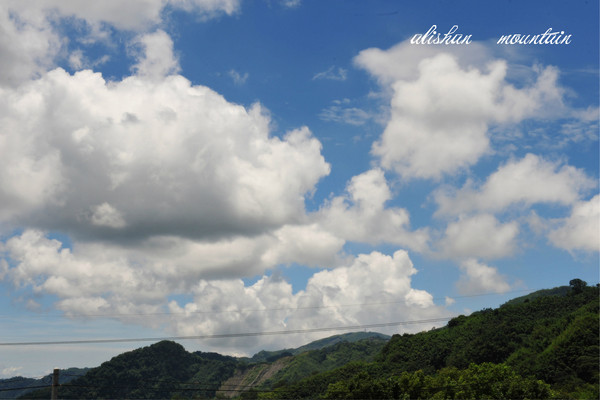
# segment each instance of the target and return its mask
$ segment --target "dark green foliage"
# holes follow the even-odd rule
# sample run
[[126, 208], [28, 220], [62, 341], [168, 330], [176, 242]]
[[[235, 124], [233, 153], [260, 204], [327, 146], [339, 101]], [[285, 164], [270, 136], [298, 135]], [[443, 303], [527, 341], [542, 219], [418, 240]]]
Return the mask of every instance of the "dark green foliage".
[[582, 292], [585, 288], [587, 286], [587, 282], [583, 281], [580, 279], [574, 279], [569, 282], [569, 284], [572, 289], [573, 294], [578, 294]]
[[346, 380], [339, 381], [329, 386], [323, 398], [330, 399], [482, 399], [486, 398], [499, 399], [544, 399], [551, 398], [552, 392], [549, 385], [532, 378], [523, 378], [507, 365], [485, 363], [480, 365], [472, 364], [465, 370], [461, 370], [454, 368], [444, 368], [434, 375], [425, 375], [421, 370], [413, 372], [406, 372], [388, 377], [373, 378], [366, 373], [362, 372]]
[[[573, 320], [578, 310], [590, 304], [597, 305], [598, 299], [598, 288], [587, 288], [580, 293], [567, 296], [554, 296], [530, 297], [530, 302], [512, 302], [494, 310], [488, 309], [477, 312], [468, 317], [460, 316], [450, 321], [448, 327], [414, 335], [393, 336], [376, 360], [392, 365], [399, 371], [411, 371], [422, 370], [428, 374], [445, 367], [465, 368], [472, 363], [502, 363], [511, 359], [511, 363], [519, 368], [531, 365], [531, 360], [525, 357], [529, 354], [538, 354], [545, 350]], [[520, 356], [510, 358], [516, 353]], [[527, 369], [528, 374], [534, 372]]]
[[503, 305], [513, 305], [521, 303], [528, 302], [540, 297], [555, 296], [565, 296], [569, 294], [573, 289], [569, 286], [562, 286], [549, 289], [545, 289], [534, 292], [527, 295], [515, 298], [510, 300]]

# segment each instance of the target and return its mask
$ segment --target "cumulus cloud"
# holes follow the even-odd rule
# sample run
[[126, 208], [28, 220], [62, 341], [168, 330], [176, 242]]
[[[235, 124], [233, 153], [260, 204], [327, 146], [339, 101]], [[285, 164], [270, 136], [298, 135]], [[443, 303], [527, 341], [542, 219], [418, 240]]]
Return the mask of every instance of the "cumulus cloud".
[[[397, 44], [386, 50], [375, 48], [363, 49], [354, 59], [355, 65], [368, 71], [379, 81], [382, 86], [388, 86], [397, 81], [412, 80], [417, 79], [419, 75], [419, 64], [421, 60], [434, 57], [441, 52], [437, 46], [417, 46], [410, 44], [409, 39]], [[475, 67], [481, 69], [494, 57], [489, 48], [481, 43], [474, 42], [466, 46], [455, 46], [449, 49], [444, 47], [443, 52], [454, 55], [463, 69]]]
[[410, 220], [408, 211], [402, 208], [394, 207], [386, 207], [385, 203], [393, 197], [382, 169], [373, 169], [356, 176], [348, 183], [345, 196], [336, 196], [324, 204], [317, 215], [324, 229], [340, 237], [350, 241], [372, 243], [390, 243], [399, 244], [418, 251], [426, 250], [429, 235], [427, 229], [410, 230]]
[[557, 247], [570, 251], [579, 250], [594, 252], [600, 251], [600, 195], [597, 195], [588, 201], [581, 201], [574, 204], [570, 216], [566, 218], [559, 220], [559, 227], [549, 232], [548, 237], [551, 243]]
[[[155, 80], [134, 76], [108, 84], [101, 75], [87, 70], [71, 75], [58, 69], [16, 90], [3, 89], [0, 112], [5, 128], [0, 133], [0, 157], [11, 167], [0, 170], [0, 216], [5, 223], [55, 229], [64, 228], [76, 235], [102, 235], [107, 224], [99, 224], [98, 206], [106, 203], [121, 216], [113, 213], [112, 225], [119, 225], [128, 237], [172, 234], [192, 237], [217, 237], [227, 234], [257, 233], [301, 220], [304, 214], [304, 196], [314, 190], [319, 179], [329, 173], [329, 166], [320, 153], [321, 146], [306, 127], [291, 131], [283, 138], [271, 137], [269, 130], [270, 121], [259, 105], [247, 108], [227, 102], [222, 96], [205, 87], [192, 85], [183, 77], [174, 75]], [[90, 210], [97, 215], [95, 219], [89, 217]]]
[[485, 214], [481, 214], [470, 217], [465, 217], [461, 218], [457, 221], [449, 223], [445, 230], [445, 234], [438, 244], [440, 248], [440, 255], [453, 259], [463, 259], [473, 257], [487, 259], [502, 258], [513, 254], [517, 248], [516, 239], [519, 232], [519, 224], [515, 221], [502, 224], [492, 215]]
[[[270, 237], [264, 236], [262, 240], [238, 239], [214, 244], [193, 242], [174, 238], [154, 238], [138, 248], [129, 248], [97, 243], [76, 243], [72, 249], [64, 247], [60, 241], [49, 238], [40, 231], [29, 230], [6, 241], [4, 251], [15, 265], [6, 271], [6, 278], [19, 287], [29, 287], [38, 295], [51, 295], [57, 298], [56, 307], [71, 316], [108, 315], [126, 322], [154, 327], [165, 326], [177, 335], [197, 335], [221, 333], [313, 328], [425, 319], [446, 316], [444, 309], [434, 304], [430, 293], [411, 287], [411, 277], [416, 271], [406, 251], [397, 251], [391, 256], [376, 252], [351, 257], [335, 269], [319, 271], [310, 278], [305, 289], [294, 293], [290, 284], [276, 275], [264, 276], [252, 285], [245, 285], [242, 280], [224, 273], [227, 268], [238, 269], [243, 263], [248, 266], [245, 272], [260, 273], [260, 268], [251, 270], [253, 261], [260, 267], [260, 251], [278, 244]], [[274, 340], [242, 339], [213, 343], [218, 349], [230, 351], [238, 346], [248, 351], [258, 350]], [[279, 345], [298, 344], [318, 337], [312, 334], [301, 337], [277, 337]], [[192, 295], [194, 299], [181, 304], [168, 298], [177, 293]], [[418, 325], [407, 329], [417, 330], [425, 327]], [[315, 237], [314, 241], [321, 241], [323, 237]]]
[[456, 173], [473, 165], [485, 154], [491, 153], [489, 128], [499, 124], [514, 124], [529, 118], [556, 118], [570, 113], [563, 101], [564, 91], [558, 84], [558, 70], [551, 68], [532, 67], [535, 79], [518, 88], [508, 83], [507, 78], [508, 64], [503, 60], [490, 61], [490, 52], [482, 45], [471, 46], [467, 49], [447, 51], [430, 49], [435, 46], [410, 46], [405, 42], [386, 51], [378, 49], [366, 49], [355, 58], [355, 63], [375, 76], [391, 97], [390, 118], [380, 139], [373, 144], [372, 153], [380, 159], [381, 166], [389, 170], [393, 170], [406, 179], [422, 178], [439, 180], [443, 175]]
[[529, 206], [538, 203], [551, 203], [563, 205], [570, 205], [579, 200], [583, 193], [596, 187], [596, 182], [592, 179], [582, 170], [562, 163], [549, 161], [539, 156], [532, 154], [528, 154], [520, 160], [512, 160], [501, 166], [493, 173], [487, 179], [481, 187], [476, 187], [473, 182], [469, 181], [459, 190], [443, 189], [436, 192], [435, 197], [439, 206], [438, 215], [457, 215], [470, 212], [479, 211], [500, 212], [513, 205]]
[[456, 285], [460, 293], [464, 295], [487, 293], [491, 292], [498, 293], [503, 293], [508, 291], [511, 287], [504, 276], [500, 274], [496, 268], [478, 262], [474, 259], [468, 259], [461, 263], [460, 268], [463, 273]]
[[[240, 332], [273, 330], [275, 326], [281, 329], [304, 329], [395, 321], [417, 320], [446, 316], [442, 308], [434, 305], [431, 294], [411, 287], [411, 276], [416, 272], [406, 252], [399, 251], [390, 256], [376, 252], [359, 255], [347, 264], [332, 270], [325, 270], [317, 273], [310, 278], [305, 289], [294, 294], [289, 283], [275, 277], [264, 277], [252, 286], [245, 286], [240, 280], [201, 282], [196, 289], [194, 301], [181, 305], [171, 301], [170, 309], [175, 315], [178, 334], [198, 335], [221, 331]], [[306, 334], [292, 338], [283, 336], [269, 338], [270, 347], [279, 348], [316, 339], [318, 334]], [[239, 345], [242, 341], [258, 350], [262, 344], [258, 339], [239, 338], [213, 344], [222, 348]], [[410, 331], [424, 329], [422, 325], [403, 329]], [[210, 312], [217, 310], [227, 310], [227, 312]]]

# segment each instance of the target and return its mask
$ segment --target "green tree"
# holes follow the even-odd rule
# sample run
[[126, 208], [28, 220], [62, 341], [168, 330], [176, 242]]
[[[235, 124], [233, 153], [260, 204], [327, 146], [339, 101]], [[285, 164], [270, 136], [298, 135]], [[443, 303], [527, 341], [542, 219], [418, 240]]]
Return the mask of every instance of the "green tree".
[[587, 282], [584, 281], [580, 279], [574, 279], [569, 282], [569, 284], [572, 289], [572, 293], [574, 294], [578, 294], [583, 292], [584, 288], [587, 287]]

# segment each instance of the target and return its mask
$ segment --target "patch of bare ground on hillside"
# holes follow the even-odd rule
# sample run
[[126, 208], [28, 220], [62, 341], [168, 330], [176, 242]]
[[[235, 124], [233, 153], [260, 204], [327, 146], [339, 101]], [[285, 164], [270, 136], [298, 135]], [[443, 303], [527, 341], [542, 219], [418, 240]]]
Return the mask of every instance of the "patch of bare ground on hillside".
[[218, 392], [218, 397], [225, 398], [233, 398], [241, 395], [241, 393], [249, 390], [260, 385], [270, 378], [287, 365], [293, 357], [283, 357], [272, 363], [261, 363], [257, 365], [249, 367], [242, 371], [237, 369], [233, 376], [223, 383]]

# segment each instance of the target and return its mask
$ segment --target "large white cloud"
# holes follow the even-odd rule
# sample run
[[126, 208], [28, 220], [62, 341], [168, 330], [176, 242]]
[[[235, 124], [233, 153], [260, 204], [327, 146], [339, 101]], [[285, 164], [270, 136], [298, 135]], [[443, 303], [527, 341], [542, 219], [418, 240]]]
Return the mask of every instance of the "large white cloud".
[[[196, 289], [194, 301], [181, 305], [171, 301], [170, 307], [179, 335], [203, 335], [215, 332], [239, 332], [305, 329], [428, 319], [448, 315], [442, 308], [434, 305], [431, 293], [411, 288], [411, 276], [416, 272], [406, 252], [399, 251], [390, 256], [376, 252], [359, 255], [347, 264], [332, 270], [325, 270], [317, 273], [310, 278], [305, 289], [294, 294], [290, 284], [276, 277], [264, 277], [251, 286], [245, 286], [240, 280], [201, 282]], [[280, 348], [313, 340], [321, 334], [317, 333], [294, 336], [269, 336], [266, 341], [255, 338], [233, 339], [211, 343], [218, 349], [226, 350], [238, 347], [243, 343], [256, 349], [264, 348], [266, 342], [270, 348]], [[430, 326], [430, 324], [391, 328], [392, 333], [399, 330], [413, 332]]]
[[379, 79], [384, 88], [391, 89], [391, 115], [382, 136], [373, 146], [372, 153], [379, 158], [383, 167], [395, 171], [406, 179], [419, 178], [438, 179], [447, 174], [452, 174], [475, 164], [481, 156], [492, 151], [490, 147], [489, 127], [495, 124], [514, 123], [527, 118], [554, 118], [567, 113], [563, 100], [563, 90], [557, 85], [558, 71], [553, 68], [535, 69], [536, 80], [519, 89], [507, 82], [507, 62], [498, 60], [482, 64], [482, 60], [488, 53], [482, 45], [459, 52], [463, 60], [461, 64], [454, 54], [418, 48], [431, 46], [409, 46], [401, 44], [387, 51], [369, 49], [360, 53], [355, 62]]
[[205, 87], [192, 85], [183, 77], [174, 75], [161, 79], [133, 76], [118, 82], [106, 82], [101, 75], [87, 70], [72, 75], [58, 69], [17, 89], [2, 89], [0, 116], [3, 127], [0, 131], [0, 156], [7, 166], [0, 171], [0, 216], [4, 222], [57, 229], [64, 228], [83, 234], [137, 235], [176, 234], [203, 237], [262, 231], [301, 219], [304, 214], [304, 195], [314, 190], [318, 180], [329, 172], [329, 166], [320, 154], [321, 145], [305, 127], [292, 131], [283, 138], [270, 136], [269, 119], [257, 104], [248, 109], [228, 102], [220, 95]]
[[[376, 252], [349, 258], [335, 269], [316, 272], [303, 290], [293, 293], [291, 285], [276, 274], [247, 286], [234, 274], [227, 278], [227, 269], [234, 270], [246, 265], [246, 273], [261, 273], [260, 254], [264, 249], [287, 244], [266, 236], [259, 240], [240, 239], [211, 244], [186, 241], [175, 238], [155, 238], [138, 248], [128, 248], [98, 243], [76, 243], [72, 249], [63, 247], [59, 240], [47, 238], [41, 231], [29, 230], [8, 240], [1, 250], [11, 259], [11, 268], [5, 262], [4, 278], [21, 288], [30, 287], [37, 296], [51, 295], [57, 298], [56, 307], [71, 316], [106, 316], [151, 327], [162, 327], [178, 335], [204, 335], [241, 332], [306, 329], [429, 319], [447, 315], [447, 311], [433, 303], [433, 297], [428, 292], [411, 287], [411, 276], [417, 272], [406, 251], [397, 251], [391, 256]], [[267, 337], [262, 340], [247, 338], [212, 342], [216, 349], [230, 352], [244, 350], [251, 352], [267, 346], [281, 347], [300, 344], [320, 336], [316, 333], [311, 335]], [[430, 324], [391, 328], [390, 332], [421, 330]], [[192, 300], [170, 300], [172, 295], [194, 296]], [[260, 267], [253, 270], [252, 263]]]
[[512, 160], [501, 166], [487, 178], [484, 184], [478, 187], [471, 181], [467, 182], [460, 190], [447, 189], [436, 191], [435, 197], [439, 206], [438, 215], [457, 215], [477, 211], [500, 212], [513, 205], [530, 206], [537, 203], [545, 203], [565, 205], [570, 205], [579, 200], [583, 194], [596, 186], [596, 182], [585, 174], [583, 170], [558, 162], [549, 161], [539, 156], [532, 154], [528, 154], [520, 160]]
[[9, 239], [0, 249], [4, 253], [0, 270], [0, 278], [18, 287], [30, 287], [37, 295], [50, 295], [58, 297], [57, 308], [69, 314], [96, 314], [122, 312], [144, 312], [160, 309], [170, 295], [190, 293], [201, 280], [238, 278], [262, 274], [266, 270], [281, 264], [296, 262], [305, 265], [322, 266], [339, 264], [336, 255], [343, 245], [343, 241], [312, 226], [286, 226], [274, 232], [252, 237], [239, 237], [214, 241], [200, 241], [171, 236], [155, 236], [134, 245], [124, 245], [99, 242], [75, 242], [70, 249], [59, 240], [50, 238], [42, 231], [30, 229]]

